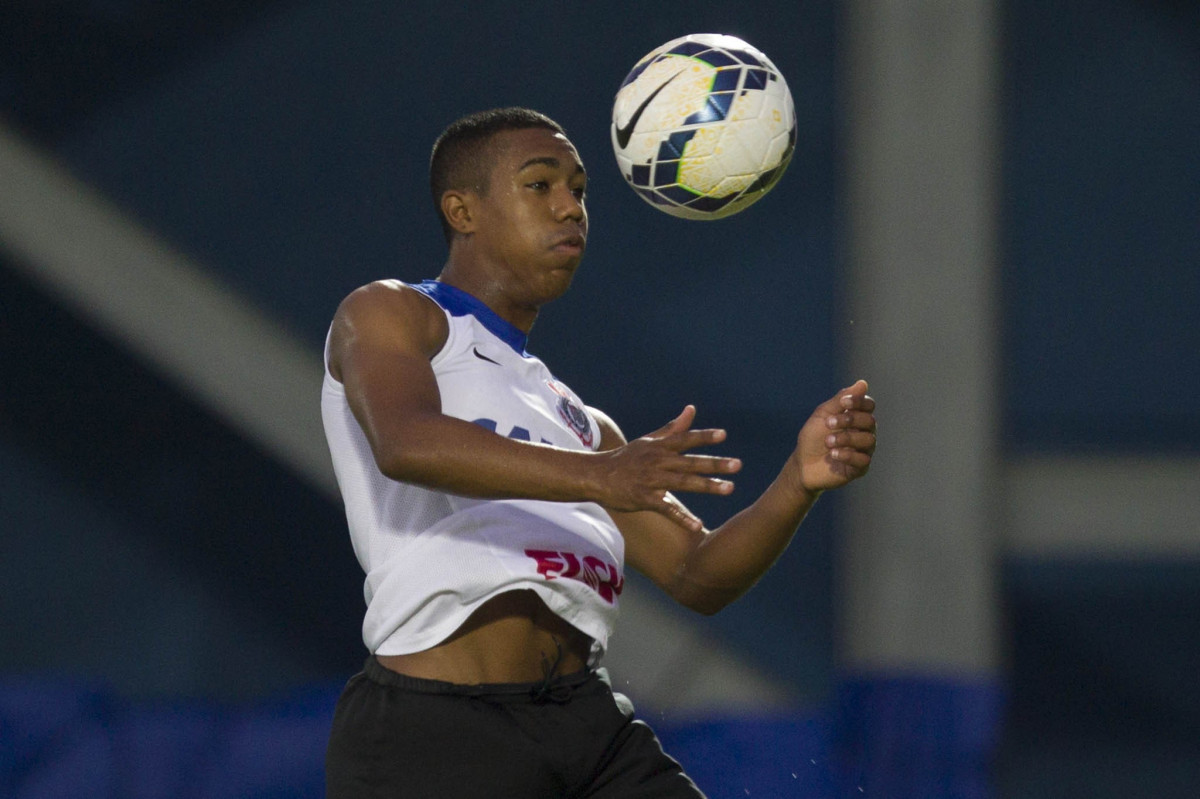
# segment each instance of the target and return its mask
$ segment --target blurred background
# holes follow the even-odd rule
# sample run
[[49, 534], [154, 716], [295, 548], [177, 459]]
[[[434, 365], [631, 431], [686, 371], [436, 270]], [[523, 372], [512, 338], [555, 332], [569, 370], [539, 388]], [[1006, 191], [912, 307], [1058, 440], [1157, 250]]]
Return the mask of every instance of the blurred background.
[[[362, 575], [354, 560], [319, 424], [320, 349], [335, 306], [353, 288], [381, 276], [416, 281], [438, 274], [445, 249], [427, 194], [428, 148], [447, 122], [479, 108], [526, 104], [562, 122], [588, 166], [592, 240], [572, 291], [541, 314], [528, 348], [633, 436], [656, 429], [690, 401], [747, 464], [734, 498], [689, 503], [714, 527], [769, 484], [813, 405], [863, 375], [880, 403], [881, 448], [870, 478], [822, 499], [777, 567], [740, 601], [711, 620], [687, 616], [634, 578], [606, 665], [709, 796], [1200, 796], [1200, 324], [1200, 5], [1182, 0], [767, 1], [689, 5], [435, 2], [5, 0], [0, 11], [0, 563], [0, 796], [321, 796], [323, 743], [339, 686], [361, 666]], [[607, 137], [612, 96], [631, 65], [665, 40], [700, 31], [734, 33], [766, 52], [789, 81], [798, 109], [798, 148], [787, 175], [759, 204], [728, 220], [686, 223], [651, 209], [621, 182]]]

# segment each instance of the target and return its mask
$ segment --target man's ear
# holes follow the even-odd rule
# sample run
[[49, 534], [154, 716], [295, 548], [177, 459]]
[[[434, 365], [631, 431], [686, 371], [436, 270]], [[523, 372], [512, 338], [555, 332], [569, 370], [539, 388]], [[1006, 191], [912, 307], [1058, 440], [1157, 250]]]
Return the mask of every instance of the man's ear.
[[477, 196], [472, 192], [463, 190], [450, 189], [443, 193], [441, 200], [442, 213], [450, 226], [457, 234], [469, 234], [473, 232], [475, 227], [475, 218], [474, 214]]

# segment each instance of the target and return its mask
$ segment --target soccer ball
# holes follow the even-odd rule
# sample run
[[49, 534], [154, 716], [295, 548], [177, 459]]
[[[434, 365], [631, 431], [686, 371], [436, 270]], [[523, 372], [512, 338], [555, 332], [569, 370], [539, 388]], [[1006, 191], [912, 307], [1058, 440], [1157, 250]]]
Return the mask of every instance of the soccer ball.
[[611, 134], [615, 156], [624, 178], [643, 199], [668, 214], [689, 219], [718, 219], [743, 210], [766, 194], [780, 178], [794, 153], [796, 124], [793, 100], [783, 76], [763, 53], [739, 38], [718, 34], [694, 34], [670, 41], [641, 58], [622, 83], [614, 101]]

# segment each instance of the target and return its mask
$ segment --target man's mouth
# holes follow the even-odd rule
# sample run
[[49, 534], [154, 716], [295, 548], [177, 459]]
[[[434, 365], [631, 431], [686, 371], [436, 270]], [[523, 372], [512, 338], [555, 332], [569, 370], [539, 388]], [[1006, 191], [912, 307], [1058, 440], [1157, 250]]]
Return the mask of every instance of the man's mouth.
[[573, 252], [582, 252], [585, 246], [586, 242], [585, 238], [581, 235], [569, 235], [561, 238], [555, 242], [553, 249], [560, 251]]

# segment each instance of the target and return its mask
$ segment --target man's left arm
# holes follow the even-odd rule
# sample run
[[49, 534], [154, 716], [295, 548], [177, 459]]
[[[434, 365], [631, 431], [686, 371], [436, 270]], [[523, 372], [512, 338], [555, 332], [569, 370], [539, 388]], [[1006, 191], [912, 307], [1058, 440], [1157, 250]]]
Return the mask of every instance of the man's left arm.
[[[647, 512], [609, 512], [625, 538], [627, 564], [643, 573], [682, 605], [707, 615], [718, 611], [753, 586], [786, 549], [799, 525], [822, 492], [845, 485], [867, 473], [876, 445], [875, 401], [867, 394], [867, 383], [861, 380], [818, 405], [797, 436], [797, 446], [771, 485], [754, 502], [714, 530], [688, 530], [663, 515]], [[601, 447], [618, 447], [625, 440], [617, 426], [602, 414], [597, 414], [603, 432]], [[665, 501], [679, 502], [670, 494]]]

